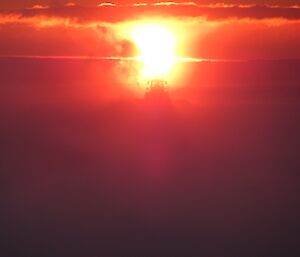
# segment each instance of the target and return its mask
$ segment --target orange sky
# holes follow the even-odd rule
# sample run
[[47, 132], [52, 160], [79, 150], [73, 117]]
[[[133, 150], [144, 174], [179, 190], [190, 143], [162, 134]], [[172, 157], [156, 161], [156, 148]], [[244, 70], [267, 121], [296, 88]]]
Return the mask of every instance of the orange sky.
[[[129, 23], [138, 23], [141, 19], [154, 21], [163, 19], [168, 21], [176, 27], [179, 36], [180, 56], [184, 57], [222, 59], [289, 59], [300, 58], [300, 8], [293, 6], [298, 1], [221, 1], [228, 5], [215, 4], [218, 1], [201, 1], [201, 4], [194, 2], [177, 3], [139, 6], [118, 1], [114, 6], [96, 6], [96, 1], [72, 1], [77, 4], [63, 5], [69, 1], [1, 1], [0, 24], [0, 55], [64, 56], [133, 56], [136, 52], [135, 46], [120, 31], [125, 29]], [[249, 4], [260, 4], [268, 2], [267, 6], [254, 6]], [[4, 10], [10, 6], [11, 10]], [[277, 5], [285, 6], [284, 8]]]

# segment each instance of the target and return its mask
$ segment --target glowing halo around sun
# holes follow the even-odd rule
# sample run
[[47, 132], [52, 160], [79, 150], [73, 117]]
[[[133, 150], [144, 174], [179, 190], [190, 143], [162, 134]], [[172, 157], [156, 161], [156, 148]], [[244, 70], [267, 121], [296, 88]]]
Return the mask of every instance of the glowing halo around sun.
[[171, 71], [176, 61], [176, 56], [175, 52], [176, 46], [176, 38], [174, 34], [164, 26], [157, 24], [148, 24], [142, 24], [135, 27], [132, 31], [132, 39], [136, 46], [140, 54], [136, 58], [141, 64], [140, 77], [145, 80], [158, 79], [166, 79]]

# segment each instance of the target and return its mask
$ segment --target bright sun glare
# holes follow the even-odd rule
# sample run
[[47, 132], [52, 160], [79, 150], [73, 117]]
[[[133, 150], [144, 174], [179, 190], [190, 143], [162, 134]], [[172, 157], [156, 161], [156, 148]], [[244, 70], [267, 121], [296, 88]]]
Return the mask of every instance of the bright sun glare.
[[137, 58], [142, 64], [141, 77], [145, 79], [165, 79], [170, 72], [176, 60], [175, 50], [176, 42], [175, 35], [170, 31], [166, 28], [160, 25], [156, 24], [144, 24], [135, 28], [132, 33], [133, 40], [137, 47], [139, 51], [139, 55]]

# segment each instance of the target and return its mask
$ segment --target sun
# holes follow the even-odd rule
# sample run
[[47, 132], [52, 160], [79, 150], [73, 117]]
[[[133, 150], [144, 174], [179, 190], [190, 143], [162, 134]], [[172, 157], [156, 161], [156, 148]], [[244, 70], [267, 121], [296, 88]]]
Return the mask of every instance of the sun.
[[132, 32], [132, 38], [139, 52], [137, 59], [142, 65], [140, 73], [142, 79], [150, 80], [153, 79], [166, 79], [173, 67], [176, 61], [176, 56], [175, 52], [176, 44], [176, 39], [174, 34], [170, 30], [163, 26], [159, 24], [142, 24], [134, 28]]

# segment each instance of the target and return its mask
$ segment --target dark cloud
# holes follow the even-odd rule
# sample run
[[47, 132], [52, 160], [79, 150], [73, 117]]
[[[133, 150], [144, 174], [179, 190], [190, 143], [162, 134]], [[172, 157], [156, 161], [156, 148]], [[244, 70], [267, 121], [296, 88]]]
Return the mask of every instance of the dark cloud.
[[[261, 5], [248, 6], [240, 5], [213, 5], [209, 6], [201, 5], [190, 5], [184, 3], [180, 4], [141, 5], [139, 6], [133, 5], [123, 5], [94, 7], [72, 6], [26, 9], [17, 12], [13, 12], [13, 14], [19, 15], [19, 19], [39, 16], [54, 17], [67, 18], [80, 23], [89, 22], [116, 22], [125, 21], [129, 19], [133, 19], [152, 16], [175, 17], [205, 17], [209, 20], [213, 21], [224, 20], [233, 18], [242, 19], [246, 18], [253, 19], [283, 18], [290, 20], [296, 20], [300, 19], [300, 9], [296, 6], [284, 7]], [[12, 14], [9, 12], [2, 12], [3, 15]]]
[[[76, 5], [91, 6], [95, 6], [104, 1], [94, 0], [4, 0], [0, 2], [0, 9], [14, 9], [27, 8], [36, 5], [62, 6], [70, 2], [74, 2]], [[201, 4], [214, 4], [218, 3], [233, 4], [259, 4], [257, 5], [269, 4], [283, 6], [294, 5], [299, 4], [299, 0], [197, 0], [194, 2]], [[114, 3], [119, 4], [132, 4], [138, 2], [134, 0], [115, 0]], [[156, 0], [149, 0], [145, 1], [141, 1], [139, 2], [154, 3], [159, 2]]]

